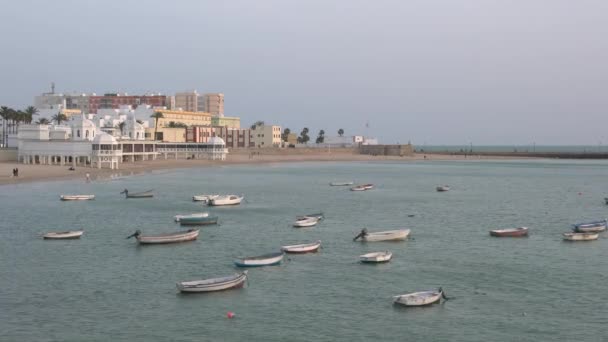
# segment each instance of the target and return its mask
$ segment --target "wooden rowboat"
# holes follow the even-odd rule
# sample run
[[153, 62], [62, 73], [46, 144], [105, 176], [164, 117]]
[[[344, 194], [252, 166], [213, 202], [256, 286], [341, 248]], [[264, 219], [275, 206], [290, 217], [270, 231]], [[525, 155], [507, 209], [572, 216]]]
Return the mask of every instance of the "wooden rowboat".
[[563, 239], [567, 241], [588, 241], [597, 240], [599, 237], [599, 233], [564, 233], [563, 235]]
[[78, 239], [83, 235], [84, 231], [80, 230], [78, 231], [74, 231], [54, 232], [50, 232], [43, 235], [43, 239]]
[[89, 200], [93, 200], [95, 197], [95, 195], [61, 195], [60, 198], [60, 200], [65, 201], [72, 201]]
[[403, 229], [371, 233], [367, 232], [367, 229], [364, 229], [352, 240], [355, 241], [361, 237], [361, 241], [367, 242], [386, 241], [392, 241], [405, 240], [409, 235], [411, 231], [410, 229]]
[[443, 186], [437, 186], [436, 189], [437, 192], [445, 192], [450, 190], [450, 186], [446, 185], [441, 185]]
[[330, 182], [329, 185], [332, 186], [349, 186], [354, 184], [354, 182], [350, 181], [348, 182]]
[[175, 215], [174, 218], [175, 222], [179, 222], [182, 218], [193, 218], [208, 217], [209, 215], [209, 214], [205, 212], [206, 213], [198, 213], [179, 215]]
[[211, 200], [220, 197], [220, 195], [215, 195], [196, 195], [192, 197], [193, 201], [200, 201], [208, 203]]
[[526, 227], [517, 227], [519, 228], [499, 229], [495, 230], [491, 230], [490, 233], [491, 236], [500, 237], [524, 237], [528, 235], [528, 228]]
[[298, 218], [293, 224], [294, 227], [310, 227], [315, 225], [318, 223], [319, 219], [315, 217], [301, 217], [303, 218]]
[[363, 263], [381, 263], [388, 262], [390, 261], [392, 257], [392, 253], [388, 251], [383, 251], [385, 252], [375, 252], [369, 253], [362, 255], [360, 255], [360, 261]]
[[190, 226], [195, 225], [210, 225], [217, 224], [218, 220], [218, 216], [203, 216], [199, 217], [184, 217], [180, 219], [179, 223], [183, 226], [190, 225]]
[[606, 230], [608, 221], [605, 218], [604, 220], [582, 223], [574, 224], [573, 227], [573, 231], [583, 233], [588, 233], [601, 232]]
[[281, 251], [282, 252], [277, 252], [258, 256], [238, 258], [234, 260], [234, 264], [239, 267], [255, 267], [276, 265], [280, 264], [285, 254]]
[[318, 241], [311, 243], [302, 244], [290, 245], [283, 246], [282, 245], [281, 250], [286, 253], [313, 253], [318, 251], [321, 245], [321, 241], [319, 239]]
[[231, 289], [239, 288], [243, 287], [247, 279], [247, 271], [230, 276], [210, 279], [181, 282], [176, 284], [179, 291], [186, 293], [197, 293], [221, 291]]
[[240, 204], [244, 198], [244, 196], [231, 195], [227, 195], [225, 196], [220, 196], [216, 198], [210, 199], [208, 203], [209, 203], [210, 206], [219, 206], [236, 205]]
[[324, 219], [324, 215], [323, 212], [319, 212], [319, 213], [310, 214], [306, 215], [297, 216], [296, 219], [309, 218], [311, 217], [316, 218], [320, 221], [320, 220]]
[[423, 306], [435, 304], [440, 302], [442, 297], [447, 300], [447, 299], [441, 287], [437, 290], [433, 290], [417, 292], [402, 295], [394, 296], [394, 304], [397, 304], [410, 307], [417, 306]]
[[155, 190], [150, 190], [142, 192], [136, 193], [129, 193], [128, 189], [124, 189], [121, 193], [122, 194], [124, 193], [126, 198], [150, 198], [154, 197], [154, 193], [152, 192]]
[[140, 244], [163, 244], [184, 242], [196, 240], [199, 234], [199, 229], [188, 229], [190, 230], [176, 232], [172, 233], [167, 233], [152, 235], [142, 235], [140, 230], [138, 230], [133, 234], [127, 237], [127, 238], [135, 237]]

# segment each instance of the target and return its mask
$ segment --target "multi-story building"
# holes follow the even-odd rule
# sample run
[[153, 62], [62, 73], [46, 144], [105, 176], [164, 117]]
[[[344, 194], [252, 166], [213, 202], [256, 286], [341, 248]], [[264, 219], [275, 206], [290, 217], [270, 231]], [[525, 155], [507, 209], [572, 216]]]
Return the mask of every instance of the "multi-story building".
[[199, 111], [210, 112], [213, 116], [224, 117], [224, 93], [207, 93], [199, 96], [198, 103], [199, 107]]
[[48, 110], [55, 111], [63, 109], [70, 109], [79, 110], [84, 113], [89, 113], [89, 99], [91, 95], [83, 93], [73, 94], [49, 93], [44, 93], [38, 96], [35, 96], [34, 101], [34, 105], [39, 111], [44, 110]]
[[258, 125], [256, 126], [252, 126], [251, 133], [252, 139], [251, 137], [253, 147], [263, 148], [268, 147], [281, 147], [281, 127], [273, 125]]
[[[158, 127], [169, 127], [171, 122], [173, 122], [176, 124], [182, 124], [186, 126], [212, 126], [211, 117], [210, 113], [200, 112], [195, 112], [175, 110], [159, 109], [153, 109], [154, 112], [159, 112], [163, 114], [163, 117], [158, 120]], [[156, 124], [153, 119], [149, 127], [155, 127]]]
[[203, 142], [207, 142], [214, 137], [221, 137], [226, 143], [226, 148], [244, 148], [253, 147], [251, 131], [250, 129], [235, 129], [224, 126], [220, 127], [198, 126], [195, 126], [186, 128], [186, 142], [195, 142], [199, 143]]
[[239, 129], [240, 127], [240, 118], [238, 117], [212, 116], [211, 118], [211, 122], [212, 126], [226, 126], [233, 129]]
[[[167, 107], [167, 96], [159, 94], [143, 95], [131, 95], [115, 93], [109, 93], [102, 96], [89, 96], [88, 110], [82, 112], [93, 113], [97, 113], [97, 109], [117, 109], [123, 106], [128, 105], [135, 108], [140, 105], [145, 104], [155, 107]], [[67, 109], [71, 109], [68, 105]]]
[[202, 111], [199, 108], [199, 95], [196, 90], [189, 92], [181, 92], [175, 94], [175, 105], [174, 109], [180, 109], [184, 111], [193, 112]]

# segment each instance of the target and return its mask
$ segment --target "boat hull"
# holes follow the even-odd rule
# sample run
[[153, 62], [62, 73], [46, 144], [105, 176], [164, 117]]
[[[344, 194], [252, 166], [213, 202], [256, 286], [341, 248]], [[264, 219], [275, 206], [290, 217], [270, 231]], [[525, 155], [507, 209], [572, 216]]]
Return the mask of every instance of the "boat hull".
[[599, 233], [564, 233], [562, 238], [566, 241], [590, 241], [597, 240], [599, 237]]
[[234, 196], [236, 197], [234, 198], [224, 198], [220, 197], [213, 199], [209, 200], [208, 204], [211, 206], [232, 206], [241, 204], [243, 197]]
[[286, 253], [293, 254], [297, 254], [314, 253], [318, 252], [319, 249], [321, 245], [321, 241], [316, 241], [318, 242], [308, 244], [290, 245], [280, 247], [282, 251]]
[[401, 230], [385, 231], [383, 232], [369, 233], [361, 239], [361, 241], [368, 242], [392, 241], [399, 241], [406, 240], [411, 232], [410, 229], [405, 229]]
[[318, 221], [318, 219], [313, 217], [309, 217], [301, 220], [299, 220], [293, 223], [293, 227], [299, 228], [304, 227], [311, 227], [317, 225]]
[[394, 300], [394, 304], [410, 307], [414, 307], [425, 306], [436, 304], [441, 301], [442, 293], [434, 291], [426, 291], [398, 296], [396, 296]]
[[60, 198], [61, 201], [76, 201], [91, 200], [95, 199], [95, 196], [93, 195], [61, 195]]
[[234, 260], [234, 264], [238, 267], [253, 267], [272, 266], [280, 264], [284, 256], [283, 252], [275, 254], [266, 256], [239, 258]]
[[528, 235], [528, 228], [522, 227], [520, 228], [512, 229], [492, 230], [490, 231], [490, 235], [496, 237], [527, 237]]
[[138, 242], [143, 245], [154, 244], [163, 244], [178, 243], [192, 241], [197, 239], [199, 234], [199, 230], [193, 230], [185, 232], [180, 232], [172, 234], [151, 235], [149, 236], [141, 235], [136, 237]]
[[599, 221], [591, 222], [575, 224], [573, 226], [573, 230], [574, 232], [585, 233], [592, 233], [601, 232], [605, 231], [608, 224], [608, 220], [601, 220]]
[[70, 231], [68, 232], [54, 232], [48, 233], [43, 235], [43, 239], [50, 240], [59, 240], [74, 239], [78, 239], [83, 235], [84, 231]]
[[179, 222], [181, 226], [187, 226], [206, 225], [213, 225], [217, 224], [218, 220], [218, 216], [208, 216], [210, 217], [185, 218], [181, 218]]
[[363, 263], [384, 263], [389, 262], [392, 258], [392, 253], [388, 252], [375, 252], [373, 253], [369, 253], [362, 255], [360, 255], [360, 261]]
[[199, 293], [223, 291], [233, 289], [242, 288], [247, 280], [247, 275], [246, 270], [245, 272], [231, 277], [217, 278], [217, 281], [214, 281], [214, 279], [197, 281], [181, 282], [176, 284], [178, 290], [183, 293]]

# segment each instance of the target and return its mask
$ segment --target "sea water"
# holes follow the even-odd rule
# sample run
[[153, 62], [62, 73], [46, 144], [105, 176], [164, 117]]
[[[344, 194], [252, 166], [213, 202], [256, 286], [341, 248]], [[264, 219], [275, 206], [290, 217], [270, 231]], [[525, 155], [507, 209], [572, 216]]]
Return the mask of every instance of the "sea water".
[[[0, 186], [0, 341], [10, 341], [407, 341], [605, 341], [608, 337], [608, 241], [605, 236], [594, 242], [567, 243], [560, 237], [575, 222], [606, 218], [608, 162], [600, 161], [500, 161], [332, 163], [303, 163], [218, 167], [154, 172], [112, 181], [59, 181]], [[287, 255], [281, 266], [250, 269], [247, 288], [200, 295], [180, 295], [176, 289], [175, 282], [231, 275], [238, 271], [232, 263], [234, 257], [258, 255], [278, 251], [281, 245], [309, 242], [322, 239], [322, 249], [317, 254]], [[138, 229], [149, 234], [181, 230], [172, 216], [203, 211], [218, 215], [221, 225], [202, 227], [197, 242], [145, 247], [124, 238]], [[394, 307], [391, 296], [441, 287], [452, 300], [425, 308]], [[363, 227], [373, 232], [408, 227], [412, 232], [409, 241], [365, 243], [351, 241]], [[190, 198], [201, 193], [244, 193], [246, 200], [240, 206], [207, 208]], [[489, 237], [489, 229], [529, 226], [531, 237], [515, 239]], [[292, 228], [295, 216], [323, 210], [327, 218], [314, 228]], [[392, 262], [380, 265], [359, 264], [358, 255], [385, 250], [393, 252]], [[43, 241], [42, 232], [85, 229], [81, 240]], [[329, 187], [329, 181], [351, 181], [376, 184], [374, 191], [352, 192], [346, 187]], [[155, 189], [155, 199], [126, 199], [118, 193], [126, 188], [133, 192]], [[95, 201], [60, 202], [59, 194], [96, 194]], [[443, 193], [435, 192], [436, 185], [449, 184], [453, 190]], [[234, 319], [226, 318], [227, 311], [235, 312]]]

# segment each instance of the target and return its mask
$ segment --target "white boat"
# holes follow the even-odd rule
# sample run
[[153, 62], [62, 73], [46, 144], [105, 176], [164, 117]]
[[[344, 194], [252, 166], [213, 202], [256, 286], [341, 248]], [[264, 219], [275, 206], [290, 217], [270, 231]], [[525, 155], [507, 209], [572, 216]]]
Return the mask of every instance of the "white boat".
[[80, 230], [78, 231], [74, 231], [54, 232], [50, 232], [43, 235], [44, 240], [45, 239], [78, 239], [83, 235], [84, 231]]
[[354, 182], [350, 181], [348, 182], [332, 182], [328, 184], [331, 186], [350, 186], [354, 184]]
[[388, 251], [383, 251], [385, 252], [375, 252], [369, 253], [362, 255], [360, 255], [360, 261], [364, 263], [382, 263], [390, 261], [392, 257], [392, 253]]
[[95, 195], [61, 195], [60, 198], [63, 201], [70, 201], [89, 200], [93, 200], [95, 197]]
[[208, 202], [213, 199], [220, 197], [220, 195], [215, 194], [212, 194], [208, 195], [196, 195], [192, 197], [193, 201], [197, 201]]
[[239, 205], [244, 198], [244, 196], [231, 195], [227, 195], [225, 196], [219, 196], [215, 198], [209, 200], [209, 205], [212, 206]]
[[410, 229], [403, 229], [387, 231], [384, 231], [372, 233], [367, 232], [367, 229], [363, 229], [353, 240], [355, 241], [361, 237], [361, 241], [367, 242], [388, 241], [405, 240], [409, 235], [411, 231]]
[[437, 192], [445, 192], [450, 190], [451, 189], [450, 186], [446, 185], [441, 185], [443, 186], [437, 186], [436, 189]]
[[573, 227], [574, 232], [587, 233], [592, 233], [601, 232], [605, 231], [607, 226], [608, 222], [606, 219], [603, 220], [574, 224]]
[[281, 251], [282, 252], [277, 252], [259, 256], [250, 257], [238, 258], [234, 260], [234, 264], [239, 267], [252, 267], [269, 266], [276, 265], [280, 264], [285, 254]]
[[316, 218], [320, 221], [320, 220], [324, 219], [324, 215], [321, 211], [320, 213], [309, 214], [305, 215], [297, 216], [296, 219], [309, 218], [311, 217]]
[[247, 271], [230, 276], [210, 279], [181, 282], [176, 284], [179, 291], [187, 293], [206, 292], [212, 292], [243, 287], [247, 279]]
[[206, 212], [204, 213], [198, 213], [179, 215], [175, 215], [174, 218], [175, 222], [180, 222], [180, 220], [184, 218], [188, 219], [189, 218], [199, 218], [208, 217], [209, 215], [210, 214]]
[[317, 224], [319, 220], [317, 217], [300, 217], [302, 218], [297, 218], [297, 219], [293, 224], [294, 227], [309, 227], [313, 226]]
[[447, 300], [447, 299], [441, 287], [437, 290], [423, 291], [395, 296], [393, 297], [394, 301], [394, 304], [398, 304], [406, 306], [424, 306], [434, 304], [440, 302], [442, 297]]
[[311, 243], [302, 244], [290, 245], [282, 246], [280, 249], [286, 253], [310, 253], [317, 252], [319, 249], [321, 245], [321, 241], [319, 239], [318, 241]]
[[358, 185], [351, 188], [349, 189], [352, 191], [365, 191], [373, 189], [374, 185], [372, 184], [364, 184], [362, 185]]
[[160, 244], [175, 243], [191, 241], [196, 240], [199, 234], [199, 229], [188, 229], [190, 230], [176, 232], [172, 233], [166, 233], [154, 235], [143, 235], [139, 229], [133, 234], [127, 237], [127, 238], [135, 237], [140, 244]]
[[563, 235], [563, 239], [569, 241], [588, 241], [597, 240], [599, 237], [599, 233], [564, 233]]

